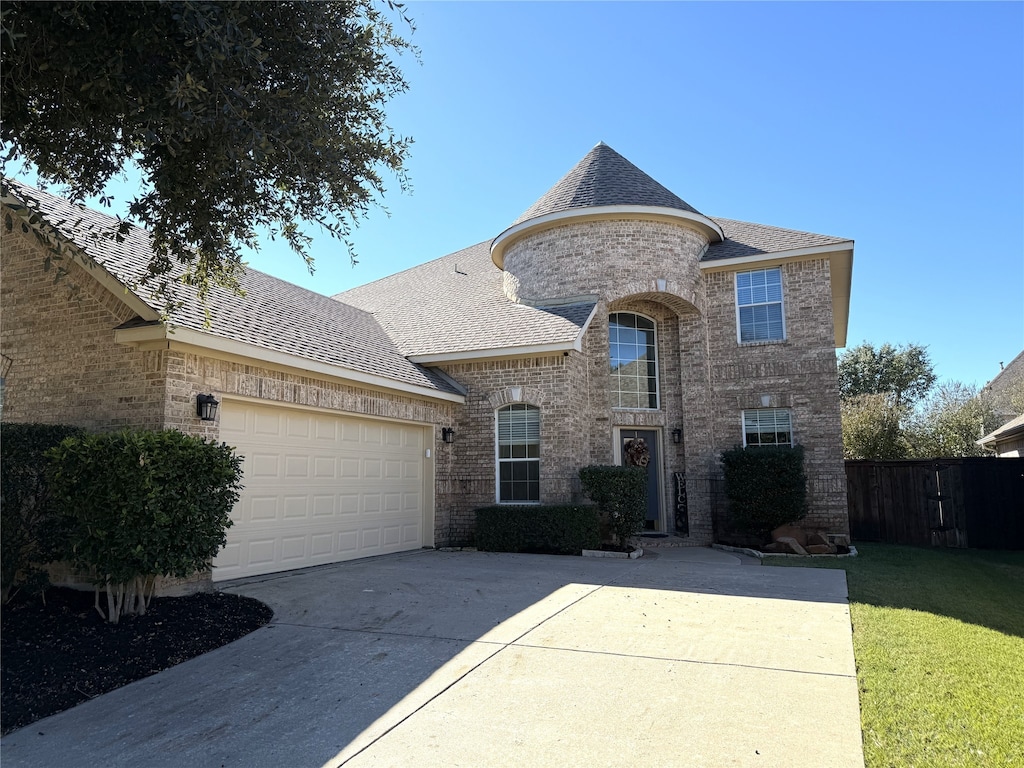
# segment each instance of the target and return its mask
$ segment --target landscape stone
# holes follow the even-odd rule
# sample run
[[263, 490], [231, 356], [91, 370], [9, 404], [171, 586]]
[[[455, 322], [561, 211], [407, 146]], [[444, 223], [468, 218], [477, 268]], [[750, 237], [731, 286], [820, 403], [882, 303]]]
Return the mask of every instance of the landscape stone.
[[790, 553], [804, 555], [808, 554], [808, 552], [794, 537], [784, 536], [776, 539], [776, 543], [787, 546]]

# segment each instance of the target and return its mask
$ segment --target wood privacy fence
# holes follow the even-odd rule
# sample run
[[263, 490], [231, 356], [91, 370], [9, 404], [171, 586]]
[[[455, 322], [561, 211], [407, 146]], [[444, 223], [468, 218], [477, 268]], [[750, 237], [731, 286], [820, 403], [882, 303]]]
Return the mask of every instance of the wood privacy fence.
[[902, 544], [995, 549], [1024, 549], [1024, 458], [985, 458], [885, 461], [846, 461], [851, 535], [854, 541], [873, 541]]

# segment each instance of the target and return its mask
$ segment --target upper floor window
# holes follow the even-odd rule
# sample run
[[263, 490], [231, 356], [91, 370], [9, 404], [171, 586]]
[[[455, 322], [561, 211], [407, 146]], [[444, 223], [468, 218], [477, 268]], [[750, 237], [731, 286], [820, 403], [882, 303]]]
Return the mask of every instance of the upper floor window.
[[756, 409], [742, 411], [743, 422], [744, 442], [745, 447], [762, 446], [784, 446], [789, 447], [793, 446], [791, 419], [790, 411], [785, 409]]
[[609, 314], [609, 344], [611, 375], [611, 406], [617, 408], [658, 409], [658, 381], [655, 321], [639, 314], [620, 312]]
[[739, 337], [740, 342], [783, 340], [785, 336], [783, 313], [781, 268], [772, 268], [736, 273], [736, 291]]
[[516, 502], [540, 502], [539, 487], [540, 410], [532, 406], [516, 403], [497, 410], [498, 501], [503, 503]]

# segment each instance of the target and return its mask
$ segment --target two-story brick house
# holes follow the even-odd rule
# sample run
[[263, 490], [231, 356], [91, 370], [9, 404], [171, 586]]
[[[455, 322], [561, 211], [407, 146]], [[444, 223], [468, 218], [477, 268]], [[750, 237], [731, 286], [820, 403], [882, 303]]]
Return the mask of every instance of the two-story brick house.
[[[228, 578], [406, 549], [472, 542], [474, 508], [493, 503], [560, 502], [579, 498], [578, 469], [591, 463], [621, 463], [624, 442], [639, 436], [650, 449], [648, 529], [685, 535], [694, 545], [712, 542], [710, 479], [719, 475], [718, 455], [737, 444], [803, 444], [809, 477], [810, 525], [841, 534], [848, 530], [834, 349], [845, 345], [853, 246], [849, 240], [706, 216], [601, 143], [498, 237], [329, 299], [250, 269], [243, 280], [246, 299], [215, 290], [208, 327], [196, 297], [185, 288], [168, 328], [134, 286], [143, 273], [148, 247], [146, 233], [135, 229], [124, 243], [87, 237], [88, 227], [109, 226], [108, 218], [12, 182], [10, 202], [32, 198], [44, 217], [38, 233], [4, 227], [2, 352], [9, 360], [3, 419], [65, 421], [105, 430], [123, 425], [169, 426], [224, 439], [245, 455], [246, 488], [213, 578]], [[70, 300], [42, 270], [46, 238], [66, 244], [101, 265], [71, 270], [77, 298]], [[216, 421], [199, 420], [195, 396], [212, 392], [222, 403]]]

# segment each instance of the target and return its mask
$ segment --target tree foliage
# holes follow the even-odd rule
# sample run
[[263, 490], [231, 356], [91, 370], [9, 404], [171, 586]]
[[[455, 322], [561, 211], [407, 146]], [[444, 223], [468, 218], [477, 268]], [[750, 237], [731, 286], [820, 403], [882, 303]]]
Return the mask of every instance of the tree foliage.
[[897, 348], [887, 342], [876, 349], [867, 341], [840, 354], [838, 365], [839, 383], [841, 398], [851, 398], [863, 395], [883, 394], [888, 396], [897, 408], [917, 403], [928, 393], [937, 379], [925, 346], [910, 343]]
[[960, 456], [980, 456], [987, 453], [975, 442], [981, 437], [1000, 426], [1000, 421], [993, 408], [990, 399], [983, 395], [976, 387], [955, 381], [948, 381], [937, 386], [917, 413], [909, 430], [914, 456], [921, 458]]
[[284, 239], [312, 266], [304, 223], [313, 223], [347, 243], [351, 225], [384, 193], [382, 171], [393, 172], [404, 187], [404, 167], [410, 140], [395, 134], [385, 121], [384, 104], [408, 87], [394, 57], [412, 49], [389, 22], [389, 8], [411, 24], [399, 3], [355, 0], [336, 2], [11, 2], [3, 3], [0, 30], [2, 81], [4, 166], [23, 159], [34, 165], [41, 181], [66, 185], [73, 201], [102, 193], [107, 183], [131, 163], [141, 170], [144, 186], [129, 205], [129, 217], [152, 232], [154, 259], [149, 266], [149, 284], [164, 293], [176, 262], [186, 265], [185, 277], [204, 297], [211, 284], [236, 286], [242, 246], [257, 247], [261, 227]]
[[973, 386], [950, 380], [937, 384], [932, 364], [923, 345], [909, 344], [900, 347], [884, 344], [877, 348], [866, 342], [843, 353], [839, 360], [839, 370], [844, 457], [848, 459], [898, 459], [973, 456], [984, 455], [984, 450], [975, 444], [977, 440], [1000, 425], [991, 395]]
[[885, 394], [874, 393], [858, 395], [842, 399], [840, 405], [844, 459], [874, 459], [883, 460], [908, 458], [911, 454], [911, 445], [901, 426], [901, 421], [905, 416], [906, 408], [900, 408]]

